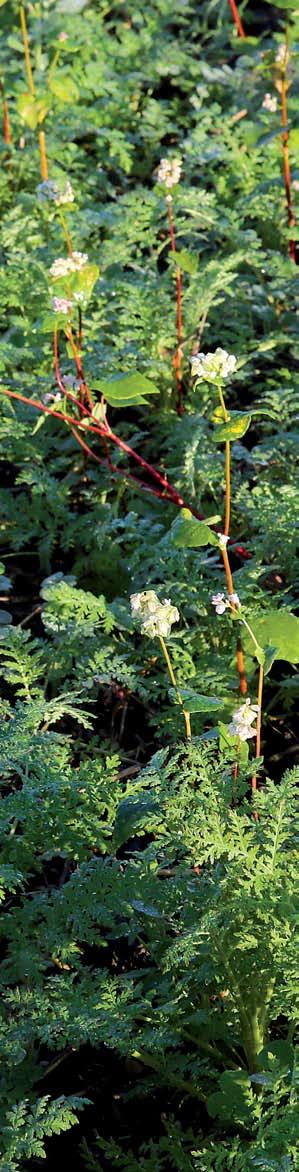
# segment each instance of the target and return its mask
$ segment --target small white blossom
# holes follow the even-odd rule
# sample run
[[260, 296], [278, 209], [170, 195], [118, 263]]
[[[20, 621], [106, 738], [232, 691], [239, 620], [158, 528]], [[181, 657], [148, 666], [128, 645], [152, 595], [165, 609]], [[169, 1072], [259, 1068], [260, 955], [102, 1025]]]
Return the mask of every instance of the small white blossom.
[[299, 181], [298, 179], [294, 179], [292, 185], [294, 191], [299, 192]]
[[253, 723], [256, 719], [259, 709], [259, 705], [255, 704], [251, 704], [250, 698], [247, 698], [244, 704], [233, 713], [233, 720], [228, 726], [229, 734], [238, 736], [241, 741], [245, 741], [256, 736], [256, 728], [252, 728]]
[[88, 256], [79, 252], [73, 252], [71, 256], [67, 258], [59, 258], [54, 261], [50, 269], [50, 273], [53, 279], [58, 279], [63, 278], [74, 272], [79, 271], [83, 268], [88, 261]]
[[234, 355], [230, 355], [219, 346], [214, 353], [210, 352], [206, 354], [201, 352], [191, 358], [191, 376], [199, 379], [203, 379], [207, 381], [216, 382], [221, 381], [230, 375], [236, 369], [237, 361]]
[[144, 591], [138, 594], [133, 594], [130, 599], [132, 616], [140, 620], [141, 628], [141, 632], [151, 638], [159, 637], [168, 638], [171, 632], [171, 626], [180, 619], [179, 611], [171, 603], [169, 599], [165, 599], [160, 602], [155, 592], [151, 591]]
[[70, 203], [74, 201], [74, 193], [70, 181], [67, 180], [62, 190], [56, 181], [47, 180], [39, 184], [37, 189], [38, 197], [41, 201], [46, 201], [53, 202], [57, 206]]
[[68, 38], [68, 34], [64, 31], [62, 31], [59, 35], [59, 41], [66, 41]]
[[166, 188], [169, 189], [179, 182], [182, 168], [181, 161], [179, 158], [167, 159], [162, 157], [158, 171], [158, 181], [165, 184]]
[[229, 540], [229, 536], [218, 532], [217, 535], [219, 539], [219, 546], [220, 550], [225, 550], [228, 542]]
[[262, 104], [262, 108], [263, 108], [272, 113], [275, 113], [277, 110], [277, 100], [276, 96], [271, 94], [267, 92], [264, 97]]
[[42, 396], [41, 397], [41, 401], [42, 401], [44, 405], [49, 405], [50, 403], [55, 404], [59, 403], [62, 399], [62, 395], [59, 391], [55, 393], [46, 393]]
[[212, 595], [211, 600], [213, 606], [215, 606], [216, 613], [220, 615], [224, 613], [229, 606], [229, 601], [225, 597], [224, 593], [218, 593]]
[[78, 251], [74, 251], [70, 259], [71, 267], [70, 271], [77, 271], [82, 269], [88, 262], [88, 255]]
[[275, 61], [277, 65], [282, 69], [280, 70], [286, 70], [289, 60], [289, 53], [286, 43], [280, 45], [278, 49], [275, 57]]
[[233, 605], [235, 605], [238, 609], [241, 607], [241, 603], [238, 595], [236, 592], [232, 592], [234, 593], [229, 594], [229, 602]]
[[54, 297], [52, 300], [52, 307], [55, 313], [62, 313], [66, 315], [69, 315], [72, 309], [73, 305], [72, 301], [70, 299]]

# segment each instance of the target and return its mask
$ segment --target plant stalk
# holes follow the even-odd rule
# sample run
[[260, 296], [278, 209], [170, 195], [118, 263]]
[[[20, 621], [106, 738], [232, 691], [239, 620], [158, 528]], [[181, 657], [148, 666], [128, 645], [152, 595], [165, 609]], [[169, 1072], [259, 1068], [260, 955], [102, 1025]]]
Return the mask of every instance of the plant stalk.
[[[183, 406], [182, 385], [182, 369], [181, 371], [182, 355], [181, 347], [182, 341], [182, 275], [179, 267], [176, 267], [175, 275], [176, 285], [176, 308], [177, 322], [176, 326], [177, 334], [177, 346], [174, 358], [174, 365], [176, 377], [177, 397], [177, 411], [179, 416], [182, 416], [184, 410]], [[176, 247], [174, 225], [172, 210], [172, 198], [170, 194], [166, 194], [166, 203], [169, 226], [171, 251], [175, 253]]]
[[234, 0], [229, 0], [229, 2], [234, 22], [237, 28], [239, 37], [245, 38], [246, 34], [240, 17], [237, 5]]
[[177, 699], [182, 711], [184, 717], [186, 733], [186, 738], [191, 741], [191, 732], [190, 713], [185, 710], [183, 700], [178, 687], [174, 671], [171, 662], [167, 647], [163, 637], [159, 635], [159, 640], [164, 657], [166, 662], [169, 675], [171, 682], [176, 693]]
[[[35, 99], [35, 88], [31, 64], [30, 51], [25, 10], [22, 0], [21, 0], [19, 9], [20, 15], [20, 21], [23, 41], [26, 69], [28, 82], [30, 93], [32, 98]], [[39, 147], [40, 153], [40, 161], [41, 177], [43, 181], [48, 181], [48, 167], [46, 151], [45, 133], [41, 128], [38, 132]]]

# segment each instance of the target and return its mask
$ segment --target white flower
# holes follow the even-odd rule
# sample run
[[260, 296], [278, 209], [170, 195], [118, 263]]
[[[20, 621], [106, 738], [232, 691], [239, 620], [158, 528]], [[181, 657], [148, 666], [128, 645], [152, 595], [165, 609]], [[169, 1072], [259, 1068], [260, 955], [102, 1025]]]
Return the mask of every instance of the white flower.
[[179, 182], [181, 174], [182, 165], [180, 158], [167, 159], [162, 157], [158, 171], [158, 181], [165, 184], [166, 188], [169, 189]]
[[255, 704], [251, 704], [250, 698], [247, 698], [244, 704], [233, 713], [233, 720], [228, 726], [229, 734], [238, 736], [241, 741], [245, 741], [256, 736], [256, 728], [252, 728], [252, 724], [256, 719], [257, 714], [259, 711], [259, 705]]
[[72, 309], [73, 305], [72, 301], [70, 299], [54, 297], [52, 300], [52, 307], [55, 313], [62, 313], [66, 315], [69, 315]]
[[73, 252], [71, 256], [67, 258], [59, 258], [54, 261], [50, 269], [50, 273], [53, 279], [58, 279], [63, 278], [74, 272], [79, 271], [83, 268], [88, 261], [88, 256], [79, 252]]
[[201, 352], [191, 358], [191, 376], [200, 379], [205, 379], [206, 381], [219, 382], [230, 375], [236, 369], [237, 361], [235, 355], [230, 355], [219, 346], [214, 353], [210, 352], [206, 354]]
[[241, 608], [241, 603], [238, 594], [235, 592], [231, 593], [233, 594], [229, 594], [229, 602], [233, 605], [235, 605], [238, 609]]
[[277, 108], [277, 100], [276, 96], [271, 94], [267, 92], [264, 97], [262, 104], [262, 108], [263, 108], [272, 113], [276, 112]]
[[66, 41], [68, 38], [68, 34], [64, 31], [62, 31], [59, 35], [59, 41]]
[[144, 591], [139, 594], [133, 594], [130, 599], [132, 616], [140, 620], [141, 628], [141, 632], [151, 638], [159, 637], [168, 638], [171, 632], [171, 626], [180, 619], [179, 611], [171, 603], [169, 599], [165, 599], [160, 602], [155, 592], [151, 591]]
[[217, 535], [219, 539], [219, 546], [220, 550], [225, 550], [226, 548], [227, 543], [229, 540], [229, 536], [218, 532]]
[[74, 271], [81, 270], [88, 262], [88, 255], [78, 251], [74, 251], [70, 259], [71, 267], [70, 271]]
[[275, 61], [277, 65], [282, 69], [280, 70], [285, 70], [289, 61], [289, 53], [286, 43], [280, 45], [278, 49], [275, 57]]
[[43, 201], [47, 200], [55, 203], [56, 206], [73, 202], [74, 200], [74, 193], [70, 182], [68, 179], [66, 182], [63, 189], [60, 188], [58, 182], [47, 180], [39, 184], [37, 190], [39, 199]]
[[224, 593], [217, 593], [211, 597], [211, 602], [214, 607], [215, 605], [216, 613], [220, 615], [224, 613], [229, 606], [229, 601], [225, 597]]
[[298, 192], [299, 190], [299, 180], [295, 179], [294, 178], [292, 185], [294, 191]]

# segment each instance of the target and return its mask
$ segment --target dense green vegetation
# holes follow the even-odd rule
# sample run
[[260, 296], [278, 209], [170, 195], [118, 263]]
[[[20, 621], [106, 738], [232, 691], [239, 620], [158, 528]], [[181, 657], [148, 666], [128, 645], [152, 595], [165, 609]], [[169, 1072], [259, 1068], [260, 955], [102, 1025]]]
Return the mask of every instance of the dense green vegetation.
[[298, 96], [299, 11], [293, 1], [232, 4], [226, 0], [0, 0], [1, 194], [0, 258], [1, 668], [1, 1124], [2, 1172], [35, 1172], [59, 1162], [92, 1172], [294, 1172], [296, 1159], [296, 746], [299, 644], [297, 547], [298, 501], [296, 474], [299, 371], [298, 282], [299, 139]]

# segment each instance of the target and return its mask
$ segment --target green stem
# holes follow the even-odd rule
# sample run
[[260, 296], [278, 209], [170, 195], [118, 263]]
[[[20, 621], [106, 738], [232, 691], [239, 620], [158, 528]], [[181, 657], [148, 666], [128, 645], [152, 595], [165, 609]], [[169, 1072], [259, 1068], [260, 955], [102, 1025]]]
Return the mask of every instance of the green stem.
[[169, 676], [177, 697], [178, 702], [182, 710], [185, 722], [186, 734], [187, 739], [191, 741], [191, 729], [190, 716], [189, 712], [185, 710], [183, 700], [178, 687], [175, 675], [166, 644], [162, 636], [159, 636], [160, 645], [167, 665]]

